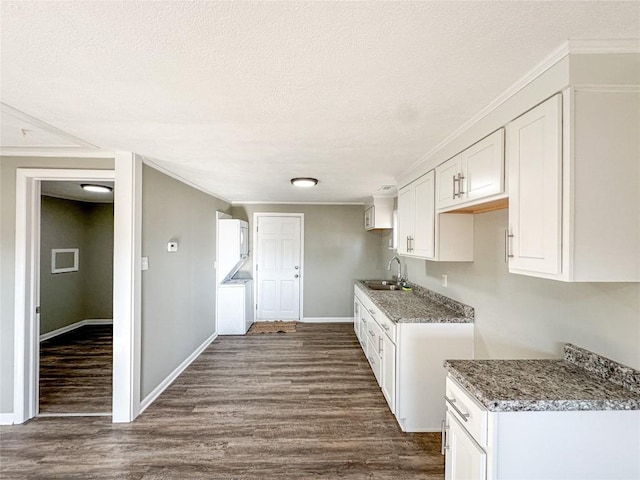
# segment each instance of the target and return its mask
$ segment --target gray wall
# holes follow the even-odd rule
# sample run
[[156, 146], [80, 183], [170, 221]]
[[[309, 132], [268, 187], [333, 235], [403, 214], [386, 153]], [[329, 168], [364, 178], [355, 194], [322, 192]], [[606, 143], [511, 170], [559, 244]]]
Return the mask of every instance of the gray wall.
[[[41, 283], [40, 288], [41, 322], [40, 333], [43, 334], [85, 319], [112, 319], [113, 291], [113, 204], [89, 203], [43, 196], [41, 203]], [[51, 274], [51, 250], [55, 248], [79, 248], [79, 270], [74, 272]]]
[[[381, 233], [373, 231], [368, 232], [363, 229], [363, 206], [341, 205], [234, 205], [231, 210], [233, 217], [247, 220], [250, 225], [250, 231], [253, 231], [253, 212], [304, 213], [304, 290], [303, 294], [304, 308], [303, 317], [349, 317], [353, 315], [353, 279], [377, 278], [382, 274], [380, 267], [380, 249]], [[252, 258], [249, 258], [243, 269], [252, 271]], [[252, 235], [250, 249], [254, 248]]]
[[[216, 290], [214, 269], [216, 237], [216, 210], [228, 211], [229, 204], [188, 186], [145, 165], [143, 169], [142, 218], [142, 255], [149, 258], [149, 269], [142, 272], [142, 350], [141, 395], [143, 399], [208, 338], [215, 332], [215, 300]], [[178, 241], [179, 252], [167, 253], [168, 241]]]
[[0, 413], [11, 413], [13, 409], [13, 402], [14, 310], [15, 241], [16, 181], [16, 168], [20, 167], [41, 168], [55, 168], [114, 169], [114, 159], [79, 159], [13, 157], [1, 156], [0, 161], [0, 315]]
[[[504, 257], [504, 231], [507, 225], [508, 210], [475, 215], [474, 263], [442, 263], [403, 258], [403, 264], [407, 265], [409, 280], [474, 307], [476, 316], [475, 331], [475, 357], [482, 359], [505, 358], [561, 358], [563, 343], [569, 342], [596, 352], [635, 368], [640, 368], [640, 283], [567, 283], [508, 273]], [[441, 287], [441, 277], [443, 273], [448, 275], [448, 288]], [[381, 246], [384, 258], [387, 262], [390, 254]]]
[[91, 277], [87, 282], [88, 289], [85, 290], [85, 307], [87, 318], [92, 319], [113, 319], [113, 263], [114, 241], [114, 213], [113, 204], [99, 203], [89, 203], [87, 208], [89, 212], [87, 218], [85, 235], [87, 256], [84, 260], [87, 267], [86, 271], [91, 273]]

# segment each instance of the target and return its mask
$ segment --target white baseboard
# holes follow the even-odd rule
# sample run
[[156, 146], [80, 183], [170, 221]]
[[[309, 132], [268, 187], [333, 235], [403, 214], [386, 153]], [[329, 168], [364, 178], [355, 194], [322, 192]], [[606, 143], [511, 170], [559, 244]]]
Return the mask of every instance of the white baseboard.
[[15, 422], [13, 422], [14, 417], [13, 413], [0, 413], [0, 425], [11, 425]]
[[351, 317], [304, 317], [300, 322], [307, 323], [353, 323], [355, 318]]
[[85, 319], [47, 333], [40, 335], [39, 340], [41, 342], [60, 335], [71, 331], [86, 325], [106, 325], [113, 324], [113, 319]]
[[141, 414], [156, 400], [167, 387], [177, 379], [180, 375], [217, 337], [217, 331], [206, 340], [188, 357], [172, 372], [148, 395], [141, 401], [139, 414]]

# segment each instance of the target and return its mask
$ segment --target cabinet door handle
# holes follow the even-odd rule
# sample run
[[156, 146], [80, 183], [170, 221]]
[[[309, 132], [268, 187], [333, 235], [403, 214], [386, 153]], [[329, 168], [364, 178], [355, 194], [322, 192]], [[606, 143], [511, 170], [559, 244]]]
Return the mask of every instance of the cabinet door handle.
[[367, 322], [367, 320], [363, 317], [361, 318], [362, 322], [366, 324]]
[[444, 398], [449, 405], [461, 416], [464, 422], [467, 422], [470, 415], [469, 413], [463, 413], [455, 404], [456, 400], [454, 399], [449, 399], [445, 394]]
[[452, 198], [455, 200], [457, 195], [456, 188], [456, 184], [458, 180], [457, 181], [456, 175], [453, 175], [452, 181], [453, 180], [452, 188], [453, 194]]
[[375, 338], [375, 333], [373, 331], [369, 330], [369, 334], [374, 338]]
[[446, 421], [442, 419], [441, 426], [441, 454], [445, 456], [445, 451], [450, 448], [447, 444], [447, 431], [449, 427], [446, 425]]
[[379, 346], [378, 351], [379, 349], [379, 353], [381, 356], [383, 348], [382, 343], [383, 340], [382, 337], [379, 337]]
[[382, 327], [387, 331], [391, 330], [390, 329], [390, 327], [388, 325], [384, 324], [382, 324]]
[[466, 178], [461, 174], [463, 173], [458, 173], [458, 197], [460, 197], [464, 194], [463, 181]]
[[376, 312], [375, 310], [371, 309], [369, 309], [369, 313], [373, 316], [375, 316]]
[[506, 230], [505, 231], [505, 263], [509, 263], [509, 258], [513, 258], [514, 256], [511, 252], [511, 239], [515, 236], [512, 234], [510, 234], [508, 229]]

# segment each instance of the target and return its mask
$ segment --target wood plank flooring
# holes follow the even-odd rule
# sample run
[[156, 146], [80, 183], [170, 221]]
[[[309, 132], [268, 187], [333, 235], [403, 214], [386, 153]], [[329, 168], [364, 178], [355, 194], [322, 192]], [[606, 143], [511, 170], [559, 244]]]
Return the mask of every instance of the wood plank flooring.
[[40, 402], [40, 413], [48, 414], [71, 413], [109, 413], [112, 409], [112, 379], [113, 325], [86, 325], [72, 331], [45, 341], [40, 344]]
[[300, 324], [296, 333], [282, 334], [220, 337], [132, 424], [114, 424], [104, 417], [38, 418], [24, 425], [0, 428], [0, 479], [72, 479], [76, 478], [185, 479], [443, 479], [444, 466], [439, 434], [406, 434], [401, 432], [383, 397], [349, 324]]

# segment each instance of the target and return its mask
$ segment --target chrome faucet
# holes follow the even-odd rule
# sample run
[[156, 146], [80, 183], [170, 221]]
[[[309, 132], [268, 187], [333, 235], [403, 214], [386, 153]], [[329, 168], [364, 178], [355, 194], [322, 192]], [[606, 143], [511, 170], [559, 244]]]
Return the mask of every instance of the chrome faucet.
[[391, 266], [393, 261], [396, 260], [398, 263], [397, 278], [397, 282], [399, 283], [405, 280], [403, 279], [402, 274], [402, 266], [401, 261], [397, 255], [394, 255], [389, 262], [387, 268], [388, 271], [391, 271]]

